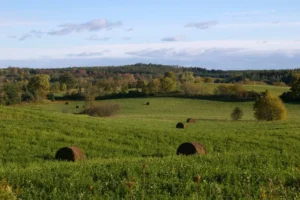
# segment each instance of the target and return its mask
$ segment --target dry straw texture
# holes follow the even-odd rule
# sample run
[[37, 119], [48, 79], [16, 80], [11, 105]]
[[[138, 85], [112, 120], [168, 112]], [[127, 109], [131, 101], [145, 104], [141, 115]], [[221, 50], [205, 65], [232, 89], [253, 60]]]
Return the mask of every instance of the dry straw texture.
[[78, 147], [72, 146], [74, 147], [64, 147], [58, 150], [55, 156], [55, 159], [60, 160], [72, 161], [74, 162], [79, 160], [83, 160], [85, 159], [85, 155]]
[[205, 154], [207, 153], [203, 145], [197, 142], [191, 142], [193, 143], [187, 142], [182, 144], [178, 147], [177, 151], [177, 155], [183, 154], [184, 155], [192, 155], [196, 154], [200, 155]]
[[195, 123], [197, 121], [193, 118], [188, 118], [187, 121], [187, 123]]

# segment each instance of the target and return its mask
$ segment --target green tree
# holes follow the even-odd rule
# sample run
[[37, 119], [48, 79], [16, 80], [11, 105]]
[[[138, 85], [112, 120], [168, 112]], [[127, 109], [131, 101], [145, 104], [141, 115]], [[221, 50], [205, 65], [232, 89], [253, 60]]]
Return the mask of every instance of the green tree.
[[68, 86], [64, 83], [63, 83], [61, 84], [60, 85], [60, 91], [66, 91], [67, 87]]
[[170, 78], [175, 81], [176, 81], [176, 76], [174, 72], [173, 71], [169, 71], [165, 73], [164, 77], [166, 77]]
[[89, 109], [93, 107], [94, 106], [95, 98], [97, 94], [96, 89], [92, 84], [93, 83], [88, 83], [87, 86], [84, 91], [85, 91], [85, 102], [87, 109]]
[[285, 106], [279, 97], [271, 95], [271, 94], [267, 89], [266, 92], [261, 95], [256, 101], [253, 107], [254, 113], [255, 118], [258, 120], [264, 120], [268, 121], [277, 120], [282, 120], [286, 118], [287, 114], [287, 112]]
[[151, 94], [157, 94], [159, 92], [160, 84], [160, 79], [156, 78], [152, 80], [148, 83], [147, 87], [148, 89], [148, 93]]
[[27, 101], [28, 102], [34, 100], [34, 97], [32, 93], [28, 91], [26, 91], [22, 93], [21, 98], [22, 101]]
[[179, 79], [181, 83], [190, 82], [194, 82], [195, 78], [194, 77], [193, 72], [187, 71], [185, 71], [179, 75]]
[[143, 89], [144, 88], [146, 84], [144, 80], [141, 79], [137, 81], [136, 86], [137, 89]]
[[62, 74], [59, 77], [59, 81], [61, 85], [64, 84], [66, 84], [68, 90], [74, 87], [76, 83], [76, 81], [74, 77], [71, 72], [66, 72]]
[[244, 113], [242, 109], [238, 107], [237, 107], [232, 111], [231, 116], [232, 120], [237, 120], [241, 119]]
[[55, 83], [51, 84], [51, 91], [54, 92], [58, 92], [60, 90], [60, 86], [59, 82], [53, 82]]
[[166, 78], [161, 79], [160, 83], [161, 91], [162, 92], [164, 93], [172, 91], [175, 87], [174, 81], [170, 78], [168, 77], [164, 77]]
[[293, 98], [297, 98], [296, 99], [300, 97], [300, 77], [296, 76], [292, 82], [290, 90], [291, 93]]
[[49, 91], [50, 87], [50, 82], [49, 84], [50, 77], [47, 75], [42, 74], [38, 74], [38, 75], [33, 76], [30, 80], [27, 87], [29, 91], [33, 94], [35, 94], [36, 99], [37, 98], [42, 97], [40, 98], [45, 98]]
[[4, 104], [9, 105], [11, 105], [16, 104], [21, 102], [21, 98], [17, 84], [13, 83], [7, 83], [9, 84], [5, 84], [4, 88], [4, 92], [5, 94], [3, 96], [3, 100]]

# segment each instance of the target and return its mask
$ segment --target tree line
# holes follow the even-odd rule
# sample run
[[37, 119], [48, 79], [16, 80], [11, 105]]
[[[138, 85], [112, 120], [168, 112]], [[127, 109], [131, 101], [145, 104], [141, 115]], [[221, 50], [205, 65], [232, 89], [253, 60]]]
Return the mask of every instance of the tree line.
[[213, 93], [218, 96], [227, 96], [237, 98], [257, 97], [259, 95], [252, 91], [246, 91], [237, 83], [248, 84], [270, 84], [282, 86], [287, 85], [293, 86], [290, 92], [282, 95], [282, 98], [286, 100], [296, 100], [300, 99], [300, 80], [299, 69], [293, 70], [256, 70], [236, 71], [208, 70], [204, 68], [198, 68], [194, 67], [188, 68], [177, 66], [162, 65], [137, 63], [133, 65], [120, 66], [116, 67], [112, 66], [102, 67], [76, 67], [64, 68], [40, 69], [9, 67], [0, 71], [0, 103], [4, 105], [9, 105], [19, 103], [23, 101], [37, 101], [46, 98], [53, 100], [55, 99], [55, 93], [63, 93], [66, 97], [75, 99], [86, 98], [87, 94], [91, 98], [113, 95], [149, 95], [168, 94], [181, 91], [187, 96], [193, 96], [206, 95], [207, 91], [200, 83], [230, 83], [226, 85], [220, 85]]

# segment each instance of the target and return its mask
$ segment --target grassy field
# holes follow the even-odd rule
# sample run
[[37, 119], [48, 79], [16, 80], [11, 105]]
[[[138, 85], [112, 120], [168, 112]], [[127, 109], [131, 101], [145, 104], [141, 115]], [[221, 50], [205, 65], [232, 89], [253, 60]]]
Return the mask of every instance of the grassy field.
[[[245, 90], [247, 90], [251, 91], [252, 90], [258, 92], [265, 92], [263, 91], [268, 90], [274, 95], [279, 96], [283, 93], [289, 91], [290, 87], [286, 86], [286, 87], [275, 86], [269, 85], [242, 85]], [[213, 94], [214, 90], [220, 85], [222, 85], [223, 84], [215, 83], [201, 83], [202, 86], [207, 89], [207, 90], [209, 94]]]
[[[252, 106], [254, 102], [225, 102], [175, 98], [136, 98], [105, 101], [100, 101], [96, 103], [108, 102], [119, 103], [122, 108], [119, 114], [113, 117], [99, 118], [75, 114], [77, 105], [82, 107], [84, 102], [70, 102], [68, 106], [61, 102], [45, 104], [8, 107], [0, 107], [0, 178], [8, 182], [20, 199], [196, 199], [197, 194], [200, 199], [300, 199], [300, 126], [299, 122], [300, 105], [292, 104], [287, 104], [288, 114], [288, 120], [277, 122], [257, 122], [253, 117]], [[62, 147], [74, 145], [79, 147], [86, 153], [87, 161], [72, 163], [55, 161], [54, 157], [57, 150]], [[181, 143], [198, 141], [204, 145], [209, 154], [201, 156], [176, 156], [176, 150]], [[230, 121], [230, 113], [236, 105], [243, 108], [245, 114], [241, 121]], [[188, 124], [187, 128], [179, 130], [175, 128], [177, 122], [184, 122], [190, 117], [197, 119], [196, 124]], [[193, 177], [198, 173], [201, 177], [197, 192]], [[134, 182], [132, 190], [128, 189], [128, 182]], [[147, 101], [151, 102], [149, 106], [143, 105]]]

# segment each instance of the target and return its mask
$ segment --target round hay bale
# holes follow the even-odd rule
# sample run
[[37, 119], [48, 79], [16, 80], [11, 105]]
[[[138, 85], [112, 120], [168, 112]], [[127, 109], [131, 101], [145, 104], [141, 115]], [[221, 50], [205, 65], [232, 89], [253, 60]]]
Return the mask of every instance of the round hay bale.
[[188, 118], [187, 121], [187, 123], [195, 123], [197, 121], [193, 118]]
[[207, 153], [205, 149], [202, 144], [201, 144], [197, 142], [187, 142], [182, 144], [178, 147], [177, 151], [177, 155], [183, 154], [184, 155], [193, 155], [195, 154], [202, 155]]
[[65, 105], [68, 105], [69, 103], [70, 102], [65, 102]]
[[83, 160], [85, 159], [85, 155], [78, 147], [72, 146], [74, 147], [64, 147], [58, 150], [55, 156], [55, 159], [59, 160], [72, 161], [74, 162], [79, 160]]
[[176, 128], [182, 129], [186, 128], [186, 125], [184, 123], [180, 122], [178, 124], [177, 122]]
[[146, 105], [150, 105], [150, 102], [146, 102]]
[[77, 105], [76, 108], [77, 109], [80, 107]]

